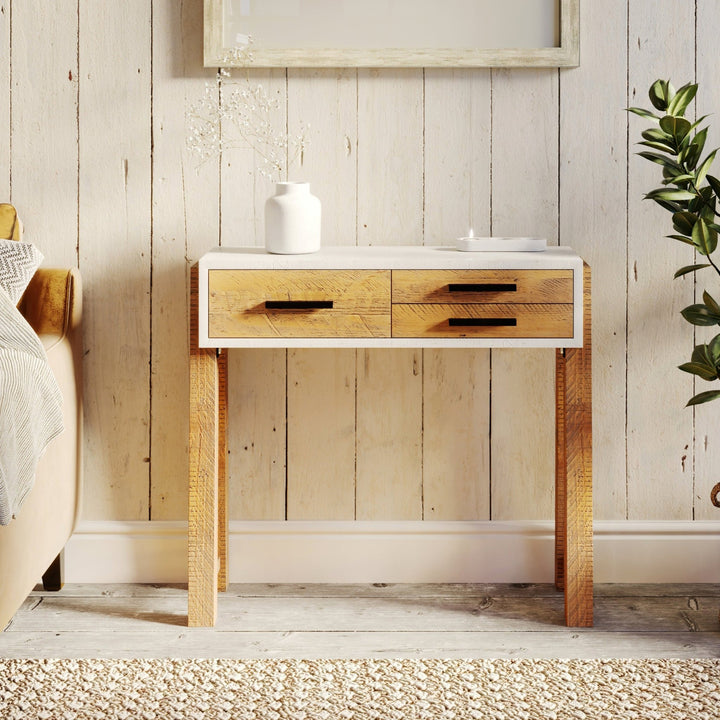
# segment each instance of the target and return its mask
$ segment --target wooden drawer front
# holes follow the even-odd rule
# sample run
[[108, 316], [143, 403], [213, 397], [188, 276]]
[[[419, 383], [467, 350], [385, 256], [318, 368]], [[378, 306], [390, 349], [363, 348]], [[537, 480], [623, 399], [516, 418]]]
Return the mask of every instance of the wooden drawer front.
[[392, 312], [392, 327], [393, 337], [404, 338], [422, 337], [433, 338], [567, 338], [573, 337], [573, 304], [470, 304], [394, 304]]
[[573, 270], [394, 270], [393, 275], [392, 303], [573, 303]]
[[208, 275], [208, 316], [209, 338], [264, 337], [311, 338], [334, 337], [390, 337], [390, 270], [209, 270]]

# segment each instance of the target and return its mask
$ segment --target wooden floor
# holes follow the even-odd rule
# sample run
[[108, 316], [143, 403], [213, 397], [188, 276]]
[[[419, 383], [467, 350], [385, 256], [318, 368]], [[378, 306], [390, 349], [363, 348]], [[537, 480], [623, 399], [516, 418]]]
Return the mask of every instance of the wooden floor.
[[573, 629], [563, 627], [563, 597], [548, 585], [233, 585], [219, 599], [219, 621], [215, 628], [186, 628], [187, 597], [182, 586], [118, 585], [67, 585], [60, 593], [33, 592], [0, 637], [0, 657], [146, 657], [235, 658], [402, 657], [485, 658], [720, 657], [720, 585], [605, 585], [595, 587], [595, 628]]

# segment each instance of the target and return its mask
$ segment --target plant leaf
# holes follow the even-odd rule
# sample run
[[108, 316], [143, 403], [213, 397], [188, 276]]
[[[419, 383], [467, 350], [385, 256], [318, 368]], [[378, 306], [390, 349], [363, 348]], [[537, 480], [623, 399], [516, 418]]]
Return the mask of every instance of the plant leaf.
[[690, 323], [697, 326], [710, 326], [720, 324], [720, 315], [715, 314], [704, 304], [694, 304], [684, 308], [681, 312], [682, 316]]
[[715, 177], [708, 174], [707, 179], [709, 185], [716, 196], [720, 196], [720, 181]]
[[[706, 119], [709, 115], [708, 116], [707, 114], [702, 116], [696, 120], [692, 123], [691, 128], [693, 129], [696, 127]], [[707, 128], [706, 127], [705, 132], [707, 132]]]
[[691, 236], [693, 228], [698, 219], [696, 215], [687, 211], [680, 211], [682, 212], [675, 213], [672, 218], [674, 229], [683, 235], [687, 236]]
[[660, 155], [660, 154], [647, 151], [641, 151], [636, 154], [645, 159], [676, 171], [680, 173], [685, 172], [681, 165], [677, 163], [665, 155]]
[[671, 115], [683, 115], [688, 105], [694, 99], [699, 85], [689, 83], [680, 88], [672, 99], [669, 101], [667, 111]]
[[646, 146], [659, 151], [674, 155], [676, 154], [676, 150], [674, 146], [664, 143], [658, 141], [650, 140], [645, 140], [638, 143], [640, 145]]
[[704, 403], [715, 399], [720, 397], [720, 391], [716, 390], [706, 391], [698, 394], [692, 397], [688, 402], [686, 406], [692, 406]]
[[665, 143], [672, 146], [674, 143], [674, 139], [673, 134], [658, 128], [649, 128], [641, 132], [642, 138], [646, 140], [653, 140]]
[[685, 372], [696, 375], [707, 381], [711, 381], [717, 379], [718, 375], [714, 368], [711, 368], [704, 364], [693, 362], [689, 362], [678, 366], [679, 369]]
[[669, 176], [664, 180], [664, 184], [675, 184], [679, 185], [687, 183], [695, 180], [695, 175], [691, 174], [679, 174], [681, 175]]
[[692, 239], [683, 235], [677, 235], [674, 234], [666, 236], [668, 238], [677, 240], [690, 245], [694, 245]]
[[700, 153], [703, 151], [705, 144], [707, 138], [708, 128], [704, 128], [697, 132], [693, 138], [691, 142], [692, 145], [698, 148]]
[[659, 199], [669, 201], [675, 201], [694, 200], [697, 196], [696, 194], [690, 191], [682, 189], [676, 189], [660, 188], [651, 191], [645, 195], [645, 199]]
[[649, 111], [642, 108], [636, 107], [630, 107], [625, 110], [632, 113], [633, 113], [641, 117], [655, 122], [659, 122], [660, 117], [654, 114]]
[[688, 170], [694, 169], [701, 154], [702, 150], [700, 147], [691, 143], [679, 152], [678, 157], [679, 162], [685, 165]]
[[667, 109], [669, 100], [669, 91], [668, 82], [660, 79], [658, 79], [651, 85], [649, 92], [649, 98], [653, 106], [664, 113]]
[[675, 273], [673, 277], [674, 279], [696, 271], [703, 268], [710, 267], [710, 264], [697, 264], [693, 265], [687, 266], [681, 268]]
[[708, 350], [708, 345], [702, 344], [694, 347], [691, 358], [692, 362], [703, 364], [710, 368], [714, 368], [714, 364]]
[[669, 212], [673, 214], [680, 211], [684, 208], [680, 203], [667, 201], [657, 198], [653, 198], [654, 203], [655, 202]]
[[720, 335], [716, 335], [708, 344], [708, 351], [717, 369], [720, 360]]
[[702, 163], [696, 173], [697, 177], [695, 182], [698, 186], [702, 183], [706, 176], [713, 162], [717, 152], [717, 149], [711, 152]]
[[712, 253], [717, 247], [717, 233], [709, 228], [707, 224], [703, 218], [699, 218], [695, 224], [692, 231], [692, 236], [693, 243], [698, 249], [701, 254], [708, 255]]
[[711, 311], [714, 315], [720, 316], [720, 307], [715, 300], [711, 297], [707, 291], [703, 291], [703, 301]]
[[665, 133], [674, 137], [677, 143], [681, 141], [690, 133], [691, 125], [687, 119], [680, 117], [675, 117], [671, 115], [665, 115], [659, 122], [660, 127]]

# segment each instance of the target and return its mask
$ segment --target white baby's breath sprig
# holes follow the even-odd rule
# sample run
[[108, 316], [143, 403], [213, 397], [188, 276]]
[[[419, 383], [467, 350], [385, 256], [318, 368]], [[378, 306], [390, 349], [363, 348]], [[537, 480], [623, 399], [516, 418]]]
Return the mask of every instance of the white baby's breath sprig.
[[[235, 80], [225, 68], [220, 68], [214, 82], [207, 82], [202, 96], [188, 107], [186, 114], [187, 137], [186, 142], [188, 149], [199, 157], [202, 162], [219, 156], [226, 151], [236, 148], [252, 148], [260, 161], [257, 167], [259, 174], [278, 182], [286, 173], [289, 166], [300, 157], [300, 164], [308, 141], [307, 134], [309, 126], [302, 124], [298, 133], [292, 136], [284, 129], [278, 131], [273, 124], [273, 118], [281, 106], [279, 99], [268, 94], [262, 84], [252, 84], [249, 79]], [[248, 55], [247, 46], [227, 52]]]

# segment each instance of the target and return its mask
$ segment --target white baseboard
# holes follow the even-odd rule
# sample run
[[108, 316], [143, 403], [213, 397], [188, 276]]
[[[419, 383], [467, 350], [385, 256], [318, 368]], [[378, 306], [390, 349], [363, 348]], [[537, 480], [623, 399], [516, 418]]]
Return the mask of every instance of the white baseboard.
[[[231, 582], [275, 583], [464, 582], [553, 582], [553, 524], [549, 522], [455, 522], [241, 521], [229, 523], [229, 578]], [[602, 583], [720, 583], [720, 523], [674, 521], [652, 522], [619, 521], [594, 523], [595, 582]], [[173, 521], [143, 522], [82, 521], [66, 548], [66, 581], [70, 583], [157, 583], [186, 582], [187, 522]]]

